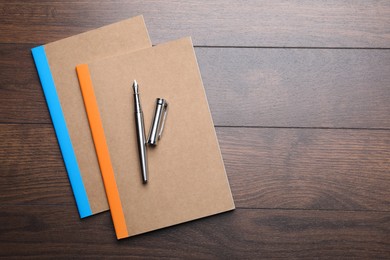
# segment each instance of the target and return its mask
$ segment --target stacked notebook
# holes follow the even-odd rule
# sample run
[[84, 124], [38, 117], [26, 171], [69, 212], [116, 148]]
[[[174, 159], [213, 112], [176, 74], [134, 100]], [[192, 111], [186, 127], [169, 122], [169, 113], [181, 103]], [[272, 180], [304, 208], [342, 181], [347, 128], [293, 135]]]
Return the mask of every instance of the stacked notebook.
[[[44, 92], [79, 212], [82, 218], [110, 209], [117, 237], [119, 239], [235, 209], [219, 147], [191, 39], [184, 38], [152, 47], [142, 16], [130, 19], [52, 43], [34, 48], [32, 52]], [[151, 126], [155, 110], [156, 98], [163, 98], [169, 103], [162, 136], [156, 147], [147, 146], [149, 177], [148, 184], [142, 183], [140, 160], [138, 149], [132, 84], [134, 80], [138, 82], [146, 135]]]

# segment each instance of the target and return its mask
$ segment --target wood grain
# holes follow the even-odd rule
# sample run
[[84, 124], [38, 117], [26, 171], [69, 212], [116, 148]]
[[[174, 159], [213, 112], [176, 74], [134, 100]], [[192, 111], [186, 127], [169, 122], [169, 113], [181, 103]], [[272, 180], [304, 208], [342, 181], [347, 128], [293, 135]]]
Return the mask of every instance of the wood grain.
[[4, 44], [0, 44], [0, 69], [1, 73], [0, 80], [0, 122], [23, 123], [51, 123], [50, 117], [39, 79], [31, 53], [31, 48], [37, 45], [26, 45]]
[[390, 131], [367, 131], [332, 129], [290, 129], [218, 128], [217, 133], [235, 201], [238, 207], [260, 208], [327, 209], [360, 210], [383, 210], [390, 211]]
[[[347, 210], [375, 210], [390, 211], [390, 131], [375, 131], [307, 129], [265, 129], [243, 128], [216, 128], [234, 199], [238, 208], [263, 208]], [[1, 204], [27, 203], [39, 205], [46, 204], [74, 204], [72, 194], [52, 127], [48, 125], [4, 125], [0, 126], [0, 139], [5, 141], [0, 144], [1, 171], [4, 177], [0, 182], [0, 189], [4, 193], [0, 199]]]
[[[64, 214], [64, 212], [73, 211], [73, 207], [66, 205], [58, 206], [54, 205], [36, 206], [24, 205], [2, 206], [0, 220], [2, 224], [0, 228], [1, 256], [19, 258], [23, 256], [56, 258], [60, 256], [69, 258], [78, 257], [104, 258], [109, 257], [164, 258], [199, 259], [221, 258], [225, 259], [292, 258], [306, 259], [321, 258], [363, 258], [370, 259], [387, 258], [390, 253], [390, 217], [388, 212], [369, 212], [325, 211], [250, 210], [242, 209], [168, 228], [116, 242], [109, 213], [104, 213], [82, 221], [77, 219], [77, 214]], [[19, 248], [22, 243], [23, 249]]]
[[201, 70], [215, 124], [222, 126], [261, 126], [294, 127], [371, 128], [390, 128], [390, 50], [324, 50], [302, 49], [262, 49], [244, 48], [236, 49], [202, 48], [196, 49]]
[[[390, 50], [329, 50], [307, 49], [267, 49], [245, 48], [195, 48], [214, 122], [217, 126], [257, 126], [280, 127], [325, 127], [348, 128], [390, 128]], [[51, 123], [30, 51], [31, 45], [2, 44], [0, 48], [1, 57], [0, 70], [4, 72], [4, 76], [0, 78], [0, 109], [1, 115], [0, 122], [23, 123]]]
[[73, 204], [75, 208], [75, 214], [78, 216], [70, 185], [54, 131], [53, 127], [49, 125], [10, 125], [0, 124], [0, 141], [0, 170], [2, 177], [0, 180], [0, 186], [1, 194], [0, 200], [1, 204], [25, 203], [36, 204]]
[[48, 1], [1, 1], [0, 6], [1, 13], [0, 20], [0, 42], [17, 43], [46, 43], [79, 33], [143, 13], [153, 44], [187, 36], [193, 36], [195, 45], [212, 46], [244, 46], [317, 47], [357, 47], [390, 48], [390, 5], [389, 1], [363, 0], [350, 1], [346, 0], [340, 1], [335, 0], [329, 1], [318, 0], [314, 1], [282, 1], [251, 0], [244, 3], [231, 0], [227, 1], [149, 1], [145, 3], [141, 1]]

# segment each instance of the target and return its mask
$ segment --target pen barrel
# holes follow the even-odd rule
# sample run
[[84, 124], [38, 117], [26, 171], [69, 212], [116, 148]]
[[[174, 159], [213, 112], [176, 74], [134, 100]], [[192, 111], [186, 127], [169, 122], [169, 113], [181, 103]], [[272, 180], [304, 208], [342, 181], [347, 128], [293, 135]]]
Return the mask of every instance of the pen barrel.
[[144, 126], [144, 121], [142, 112], [136, 112], [135, 114], [136, 126], [136, 130], [139, 154], [140, 164], [143, 182], [145, 183], [147, 182], [148, 174], [147, 162], [146, 147], [146, 142]]
[[138, 93], [135, 93], [134, 96], [134, 101], [135, 113], [142, 113], [142, 110], [140, 102], [140, 98]]

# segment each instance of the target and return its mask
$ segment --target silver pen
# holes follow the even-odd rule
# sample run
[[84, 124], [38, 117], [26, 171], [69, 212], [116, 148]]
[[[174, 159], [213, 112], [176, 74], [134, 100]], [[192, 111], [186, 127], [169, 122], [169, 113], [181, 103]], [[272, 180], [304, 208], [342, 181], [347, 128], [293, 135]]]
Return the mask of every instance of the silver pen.
[[146, 143], [143, 114], [141, 107], [138, 88], [139, 88], [137, 83], [134, 79], [133, 86], [134, 93], [135, 111], [135, 116], [136, 130], [138, 145], [140, 164], [143, 183], [145, 184], [147, 183], [148, 173], [147, 157], [146, 150]]

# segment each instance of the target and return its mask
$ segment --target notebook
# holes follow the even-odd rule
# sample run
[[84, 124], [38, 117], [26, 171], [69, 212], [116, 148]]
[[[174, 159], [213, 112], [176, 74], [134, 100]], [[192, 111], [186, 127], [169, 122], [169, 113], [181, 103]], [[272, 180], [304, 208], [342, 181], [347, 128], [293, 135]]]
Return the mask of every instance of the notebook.
[[79, 212], [81, 218], [86, 217], [107, 210], [108, 206], [104, 188], [91, 134], [74, 66], [78, 64], [144, 48], [152, 46], [142, 16], [138, 16], [133, 18], [41, 46], [32, 49], [32, 53], [37, 69], [54, 127]]
[[[190, 37], [178, 40], [128, 54], [79, 65], [77, 69], [80, 83], [99, 160], [103, 166], [102, 172], [117, 237], [119, 239], [231, 210], [235, 208], [207, 100]], [[155, 108], [156, 98], [166, 98], [169, 107], [161, 140], [156, 147], [147, 149], [148, 155], [149, 178], [147, 185], [142, 182], [135, 127], [134, 105], [132, 83], [135, 78], [138, 82], [142, 107], [144, 116], [146, 135], [150, 127]]]

